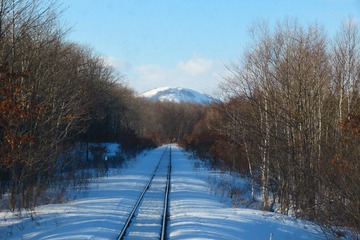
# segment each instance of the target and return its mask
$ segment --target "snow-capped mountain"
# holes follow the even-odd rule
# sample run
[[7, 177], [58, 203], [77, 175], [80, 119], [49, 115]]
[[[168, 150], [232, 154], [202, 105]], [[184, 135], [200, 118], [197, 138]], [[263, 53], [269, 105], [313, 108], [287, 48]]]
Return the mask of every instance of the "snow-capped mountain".
[[178, 87], [173, 88], [169, 87], [165, 87], [161, 88], [156, 88], [145, 92], [139, 95], [142, 97], [147, 98], [153, 101], [170, 102], [183, 103], [181, 102], [200, 104], [208, 104], [212, 102], [214, 100], [209, 97], [201, 93], [194, 90]]

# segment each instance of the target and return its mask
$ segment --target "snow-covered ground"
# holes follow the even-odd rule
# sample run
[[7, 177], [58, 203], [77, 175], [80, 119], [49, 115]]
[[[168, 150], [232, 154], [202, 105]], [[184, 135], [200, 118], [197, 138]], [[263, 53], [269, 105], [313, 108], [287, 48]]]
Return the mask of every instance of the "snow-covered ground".
[[188, 154], [177, 148], [173, 153], [173, 167], [171, 197], [171, 202], [170, 207], [171, 211], [170, 224], [170, 239], [247, 239], [251, 240], [270, 239], [270, 234], [274, 240], [309, 239], [324, 239], [322, 235], [311, 224], [278, 214], [240, 207], [236, 208], [231, 207], [231, 201], [224, 201], [222, 196], [213, 194], [213, 186], [210, 185], [208, 179], [213, 179], [211, 171], [203, 172], [207, 170], [202, 169], [200, 174], [194, 169], [193, 162], [189, 159]]
[[[132, 207], [142, 190], [165, 148], [164, 146], [141, 155], [125, 169], [111, 169], [107, 177], [95, 180], [90, 185], [88, 191], [77, 194], [77, 198], [65, 204], [54, 204], [41, 206], [35, 209], [32, 215], [24, 214], [20, 217], [10, 212], [0, 212], [0, 239], [116, 239]], [[206, 172], [194, 169], [194, 160], [189, 160], [189, 155], [173, 144], [172, 149], [172, 156], [173, 168], [170, 198], [170, 219], [168, 233], [170, 239], [270, 239], [270, 234], [274, 240], [283, 239], [324, 239], [313, 225], [278, 214], [238, 207], [233, 209], [230, 203], [222, 200], [220, 196], [215, 195], [205, 176]]]

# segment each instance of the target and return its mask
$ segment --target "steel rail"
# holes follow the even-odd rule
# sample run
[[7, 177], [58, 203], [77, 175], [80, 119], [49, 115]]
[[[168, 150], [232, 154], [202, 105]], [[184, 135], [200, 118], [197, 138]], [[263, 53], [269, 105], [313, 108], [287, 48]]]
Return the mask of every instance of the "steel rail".
[[148, 190], [151, 183], [154, 177], [155, 176], [161, 162], [168, 148], [167, 146], [161, 157], [157, 165], [145, 187], [137, 201], [134, 206], [129, 216], [120, 233], [117, 238], [117, 240], [122, 240], [125, 235], [126, 231], [130, 224], [134, 215], [140, 204], [147, 190]]
[[171, 167], [172, 169], [171, 163], [172, 157], [171, 152], [171, 148], [170, 146], [169, 162], [168, 167], [167, 180], [165, 194], [164, 206], [162, 224], [161, 231], [161, 235], [160, 239], [163, 240], [167, 239], [166, 238], [166, 234], [168, 215], [168, 205], [170, 188], [171, 176]]

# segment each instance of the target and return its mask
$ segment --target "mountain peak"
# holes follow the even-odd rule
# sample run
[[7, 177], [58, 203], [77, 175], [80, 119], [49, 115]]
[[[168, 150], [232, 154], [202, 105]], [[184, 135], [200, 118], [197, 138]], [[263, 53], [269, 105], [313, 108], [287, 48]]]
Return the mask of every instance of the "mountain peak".
[[153, 101], [170, 102], [182, 103], [184, 102], [188, 103], [203, 104], [208, 104], [212, 102], [213, 100], [209, 97], [204, 94], [201, 93], [191, 89], [178, 87], [160, 87], [162, 88], [157, 88], [141, 93], [140, 96], [141, 97], [147, 98]]

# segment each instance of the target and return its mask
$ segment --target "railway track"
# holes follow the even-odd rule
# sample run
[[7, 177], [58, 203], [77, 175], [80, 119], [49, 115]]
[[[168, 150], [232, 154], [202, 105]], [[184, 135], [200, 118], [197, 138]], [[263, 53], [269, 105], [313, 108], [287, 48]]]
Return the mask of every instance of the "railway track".
[[167, 147], [161, 157], [150, 178], [132, 209], [120, 233], [117, 238], [117, 240], [128, 239], [166, 239], [166, 230], [168, 215], [168, 203], [170, 187], [171, 171], [171, 147]]

